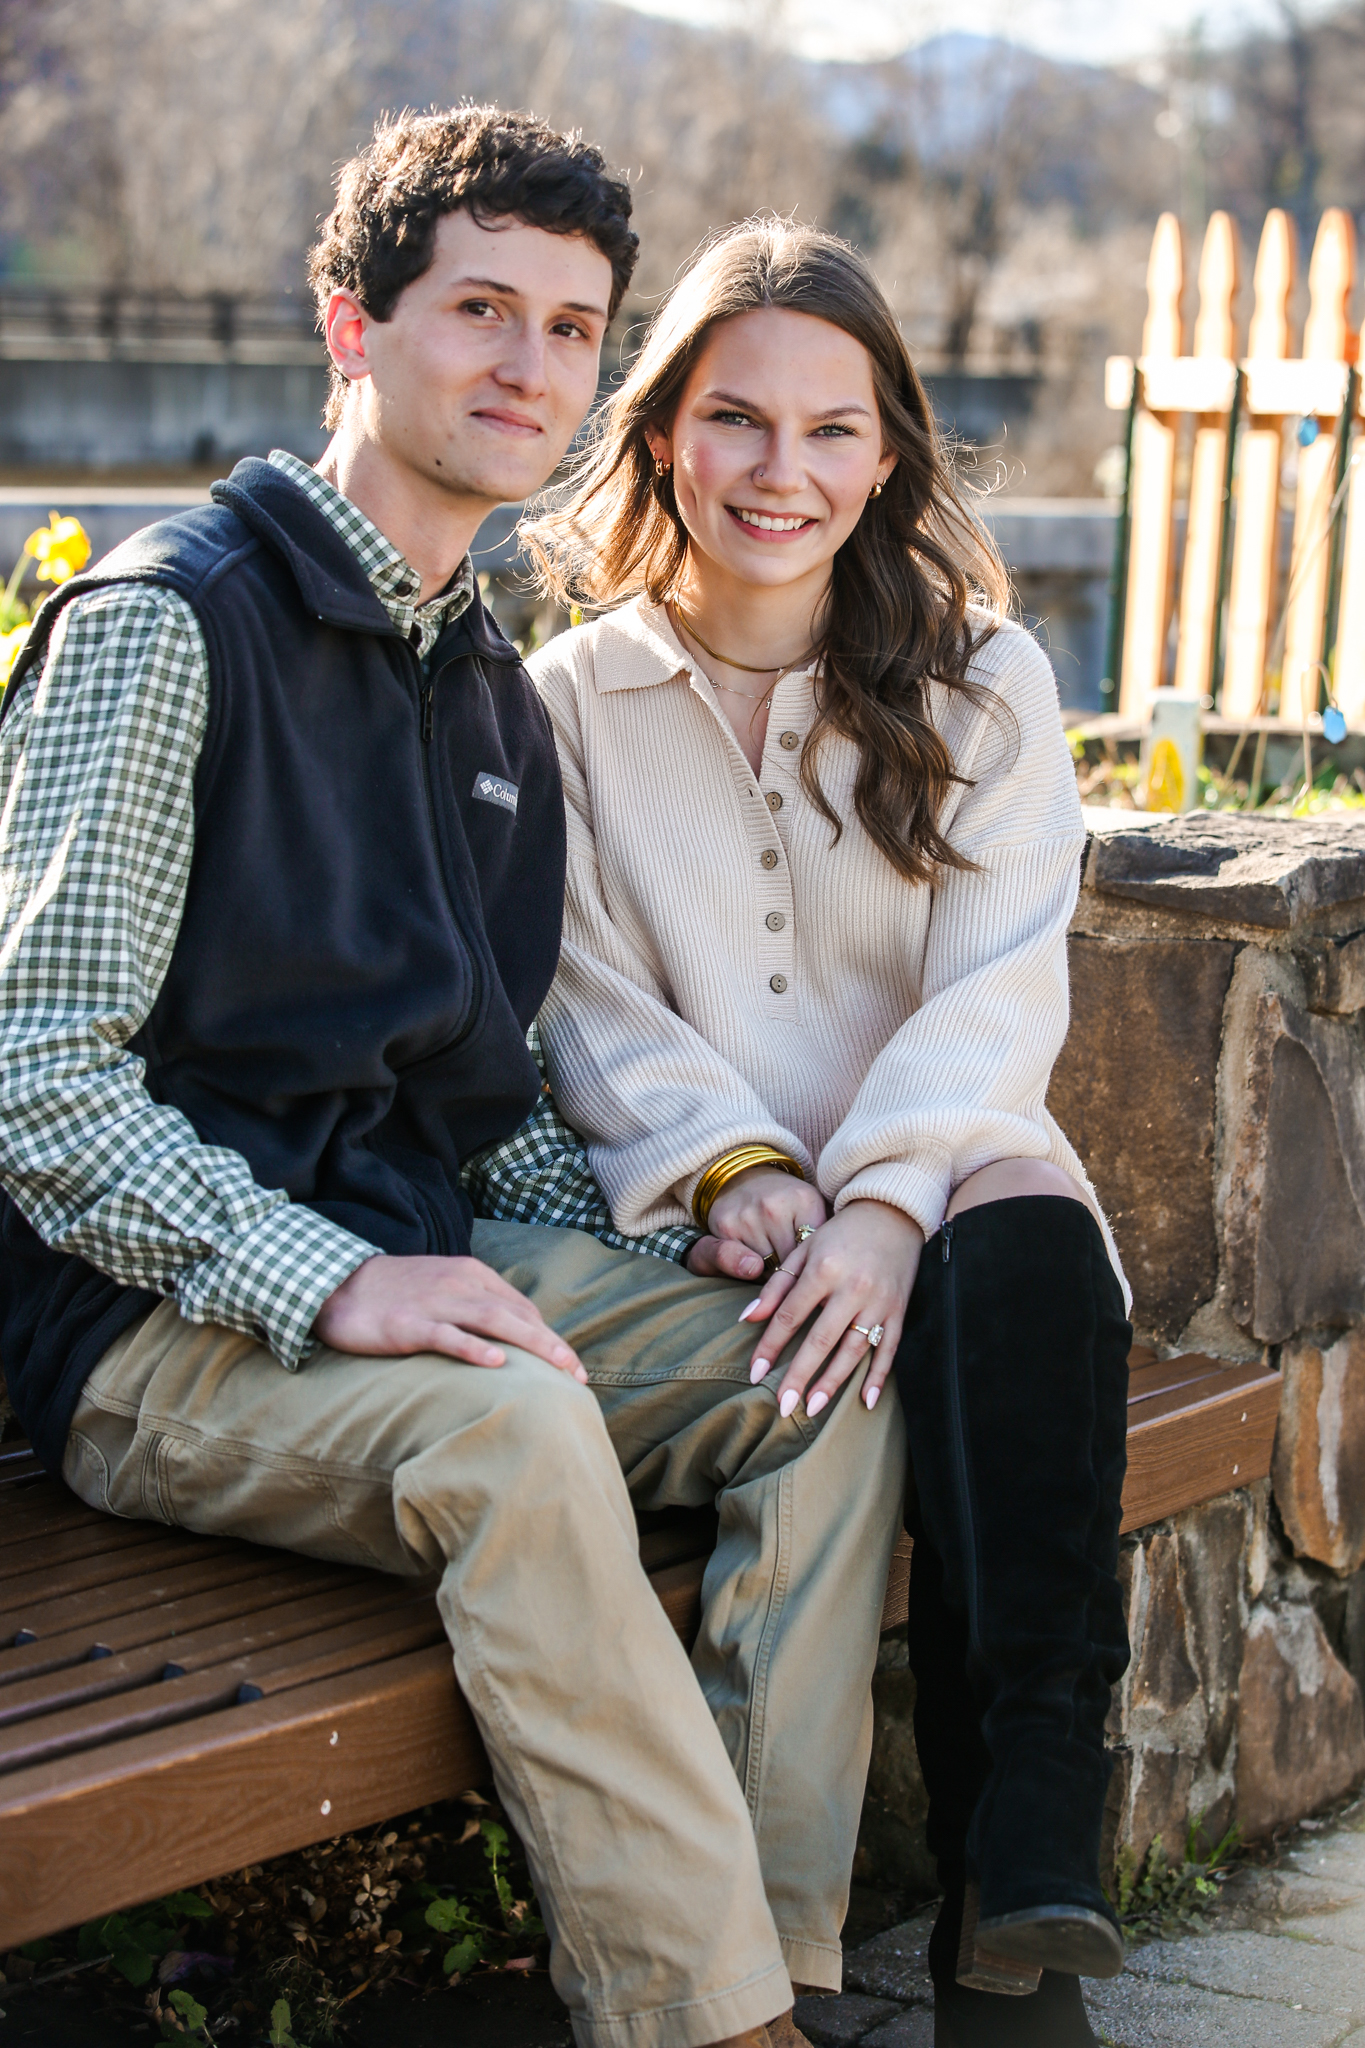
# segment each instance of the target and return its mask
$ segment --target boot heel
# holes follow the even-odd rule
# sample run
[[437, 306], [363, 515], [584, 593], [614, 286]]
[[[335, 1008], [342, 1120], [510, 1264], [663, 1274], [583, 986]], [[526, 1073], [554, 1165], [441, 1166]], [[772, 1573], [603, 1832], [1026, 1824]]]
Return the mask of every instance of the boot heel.
[[983, 1949], [977, 1938], [980, 1898], [979, 1885], [968, 1880], [965, 1892], [961, 1935], [957, 1964], [956, 1983], [964, 1988], [1008, 1996], [1026, 1996], [1038, 1990], [1042, 1970]]

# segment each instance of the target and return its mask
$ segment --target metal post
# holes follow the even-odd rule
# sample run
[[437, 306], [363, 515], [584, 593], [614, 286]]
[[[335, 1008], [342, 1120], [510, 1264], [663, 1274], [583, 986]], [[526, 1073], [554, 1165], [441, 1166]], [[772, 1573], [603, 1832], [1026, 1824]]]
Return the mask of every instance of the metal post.
[[1345, 402], [1338, 425], [1333, 474], [1333, 521], [1330, 539], [1329, 571], [1324, 619], [1323, 667], [1330, 693], [1334, 685], [1334, 664], [1339, 623], [1346, 520], [1344, 514], [1345, 485], [1352, 435], [1352, 426], [1359, 399], [1360, 373], [1357, 365], [1352, 364], [1348, 372]]
[[1232, 493], [1236, 442], [1245, 390], [1245, 372], [1239, 364], [1236, 372], [1229, 419], [1222, 502], [1217, 595], [1214, 613], [1213, 640], [1209, 681], [1209, 693], [1216, 703], [1220, 692], [1225, 646], [1227, 606], [1230, 592], [1233, 523], [1232, 516]]
[[1141, 376], [1135, 361], [1126, 420], [1124, 483], [1109, 584], [1109, 612], [1106, 640], [1105, 670], [1100, 686], [1101, 712], [1109, 712], [1117, 708], [1123, 651], [1131, 528], [1131, 505], [1133, 450]]

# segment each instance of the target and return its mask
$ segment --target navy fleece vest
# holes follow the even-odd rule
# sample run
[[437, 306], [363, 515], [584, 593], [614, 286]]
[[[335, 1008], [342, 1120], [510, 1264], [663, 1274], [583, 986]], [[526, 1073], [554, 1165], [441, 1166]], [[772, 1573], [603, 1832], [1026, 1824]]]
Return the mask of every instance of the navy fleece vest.
[[[390, 621], [353, 554], [313, 504], [279, 470], [250, 459], [213, 490], [213, 503], [146, 529], [48, 601], [24, 664], [40, 659], [62, 603], [112, 582], [149, 582], [180, 591], [198, 615], [208, 651], [211, 707], [194, 789], [195, 843], [182, 924], [154, 1011], [131, 1045], [146, 1060], [148, 1091], [184, 1112], [202, 1140], [241, 1152], [256, 1177], [392, 1254], [467, 1252], [471, 1217], [458, 1172], [467, 1153], [512, 1131], [535, 1103], [539, 1078], [524, 1041], [558, 962], [565, 864], [562, 796], [550, 724], [517, 657], [475, 599], [422, 662]], [[80, 1386], [105, 1348], [157, 1300], [41, 1243], [6, 1196], [0, 1209], [0, 1352], [14, 1405], [48, 1466], [59, 1463]]]

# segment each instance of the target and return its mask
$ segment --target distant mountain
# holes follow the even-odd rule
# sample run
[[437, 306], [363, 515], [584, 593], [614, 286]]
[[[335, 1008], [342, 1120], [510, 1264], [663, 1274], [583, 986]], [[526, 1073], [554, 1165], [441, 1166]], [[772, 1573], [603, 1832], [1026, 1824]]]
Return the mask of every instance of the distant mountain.
[[1087, 101], [1131, 114], [1139, 103], [1160, 104], [1147, 89], [1108, 67], [1060, 62], [1002, 37], [952, 30], [928, 39], [895, 58], [878, 62], [826, 62], [804, 66], [825, 119], [834, 130], [849, 140], [870, 134], [894, 135], [910, 147], [921, 162], [932, 164], [967, 149], [995, 130], [1006, 112], [1026, 94]]

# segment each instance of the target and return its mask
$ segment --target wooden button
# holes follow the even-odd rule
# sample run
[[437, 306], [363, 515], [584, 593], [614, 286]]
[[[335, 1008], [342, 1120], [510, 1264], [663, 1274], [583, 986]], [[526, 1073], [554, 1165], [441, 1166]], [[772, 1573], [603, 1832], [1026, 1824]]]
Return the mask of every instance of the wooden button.
[[767, 849], [761, 855], [761, 864], [764, 869], [771, 870], [778, 864], [778, 854], [773, 849]]
[[793, 731], [784, 731], [779, 737], [779, 743], [782, 748], [789, 751], [795, 750], [800, 744], [799, 734]]
[[783, 797], [780, 792], [774, 791], [768, 793], [765, 800], [770, 811], [777, 812], [783, 807]]
[[784, 914], [778, 911], [773, 911], [768, 914], [765, 920], [768, 930], [775, 932], [782, 930], [786, 922]]
[[785, 992], [787, 988], [787, 978], [778, 972], [771, 977], [769, 985], [771, 990], [779, 995]]

